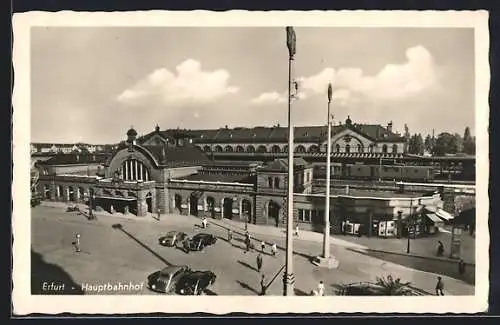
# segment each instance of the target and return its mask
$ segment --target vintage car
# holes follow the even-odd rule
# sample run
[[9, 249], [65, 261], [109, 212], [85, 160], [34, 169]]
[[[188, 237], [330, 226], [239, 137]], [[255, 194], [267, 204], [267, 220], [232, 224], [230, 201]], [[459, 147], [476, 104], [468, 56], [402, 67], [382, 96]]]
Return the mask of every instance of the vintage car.
[[154, 291], [164, 293], [175, 293], [178, 281], [182, 278], [182, 276], [191, 271], [189, 267], [184, 265], [179, 266], [169, 266], [164, 268], [149, 275], [147, 279], [148, 288]]
[[215, 283], [216, 276], [213, 272], [209, 271], [193, 271], [185, 273], [177, 283], [176, 293], [182, 295], [200, 295], [204, 293], [207, 288]]
[[178, 243], [182, 243], [187, 237], [187, 234], [183, 232], [177, 231], [171, 231], [166, 234], [166, 235], [159, 238], [159, 244], [163, 246], [165, 246], [172, 247], [177, 246]]
[[200, 233], [195, 235], [191, 238], [188, 238], [183, 242], [184, 248], [190, 251], [202, 251], [205, 247], [213, 245], [216, 243], [217, 239], [214, 235], [205, 233]]

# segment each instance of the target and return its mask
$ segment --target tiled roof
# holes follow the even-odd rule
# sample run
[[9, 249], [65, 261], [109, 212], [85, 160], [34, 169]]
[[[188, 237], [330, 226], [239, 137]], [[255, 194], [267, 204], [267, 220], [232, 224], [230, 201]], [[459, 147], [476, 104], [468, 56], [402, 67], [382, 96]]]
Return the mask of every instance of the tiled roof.
[[[156, 134], [160, 135], [164, 138], [173, 138], [181, 131], [185, 137], [192, 138], [194, 143], [272, 143], [282, 143], [288, 140], [288, 128], [276, 126], [274, 127], [260, 127], [246, 128], [243, 127], [199, 130], [181, 130], [173, 129], [150, 133], [137, 140], [142, 143]], [[332, 136], [346, 129], [350, 129], [360, 134], [373, 141], [394, 142], [405, 142], [404, 138], [388, 130], [380, 125], [360, 124], [354, 124], [350, 125], [345, 124], [332, 126]], [[321, 142], [327, 139], [327, 125], [322, 126], [298, 126], [294, 127], [294, 141], [298, 143], [311, 142]]]
[[142, 146], [151, 153], [157, 160], [160, 164], [172, 167], [176, 167], [197, 165], [201, 165], [205, 164], [209, 162], [209, 160], [205, 153], [198, 148], [194, 146], [189, 144], [185, 144], [184, 146], [170, 146], [166, 145], [146, 146]]
[[238, 175], [216, 174], [201, 173], [199, 174], [195, 174], [184, 177], [179, 179], [195, 181], [226, 182], [248, 183], [251, 184], [255, 183], [255, 176], [249, 175]]
[[[276, 159], [259, 169], [259, 171], [278, 171], [283, 172], [288, 170], [288, 160], [286, 159]], [[300, 158], [294, 158], [294, 168], [295, 166], [306, 167], [310, 165], [310, 164], [305, 161], [304, 159]]]
[[81, 154], [72, 153], [68, 154], [58, 154], [49, 159], [45, 161], [42, 161], [38, 164], [43, 165], [61, 165], [82, 164], [87, 164], [91, 163], [100, 164], [105, 163], [109, 158], [109, 154]]

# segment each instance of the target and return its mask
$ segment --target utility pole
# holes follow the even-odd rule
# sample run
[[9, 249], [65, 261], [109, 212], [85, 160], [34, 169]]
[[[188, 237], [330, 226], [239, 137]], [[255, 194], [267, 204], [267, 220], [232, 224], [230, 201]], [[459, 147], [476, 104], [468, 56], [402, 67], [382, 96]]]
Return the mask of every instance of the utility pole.
[[293, 27], [286, 27], [287, 39], [287, 46], [289, 51], [288, 68], [288, 151], [288, 187], [287, 194], [288, 198], [287, 203], [287, 219], [286, 242], [286, 256], [285, 271], [283, 280], [284, 288], [284, 296], [294, 296], [294, 289], [295, 277], [293, 271], [293, 197], [294, 185], [293, 181], [294, 159], [294, 136], [291, 115], [291, 100], [292, 102], [291, 85], [292, 64], [296, 51], [296, 36]]

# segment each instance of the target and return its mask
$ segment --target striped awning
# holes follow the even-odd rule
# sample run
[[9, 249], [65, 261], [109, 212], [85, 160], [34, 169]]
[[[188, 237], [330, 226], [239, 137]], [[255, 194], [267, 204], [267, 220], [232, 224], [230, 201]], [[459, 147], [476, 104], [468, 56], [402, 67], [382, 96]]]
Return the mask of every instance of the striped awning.
[[442, 209], [437, 209], [435, 213], [436, 215], [442, 219], [446, 220], [446, 221], [454, 219], [454, 216]]
[[425, 214], [430, 220], [436, 223], [442, 223], [443, 221], [443, 220], [433, 213], [427, 213], [429, 214]]

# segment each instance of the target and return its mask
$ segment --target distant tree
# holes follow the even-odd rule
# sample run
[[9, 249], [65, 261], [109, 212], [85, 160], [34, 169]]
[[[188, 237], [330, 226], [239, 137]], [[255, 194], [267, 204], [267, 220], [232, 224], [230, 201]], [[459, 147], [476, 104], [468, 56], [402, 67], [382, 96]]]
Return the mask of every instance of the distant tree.
[[425, 147], [424, 146], [424, 142], [421, 134], [415, 134], [410, 137], [408, 147], [408, 153], [422, 155], [424, 152]]
[[458, 151], [458, 140], [456, 136], [446, 132], [444, 132], [439, 134], [436, 140], [436, 142], [432, 152], [435, 155], [456, 154]]
[[475, 138], [472, 137], [470, 132], [470, 128], [468, 127], [466, 127], [464, 133], [462, 145], [463, 150], [462, 151], [467, 154], [475, 154]]
[[424, 147], [426, 151], [431, 153], [434, 151], [435, 141], [436, 143], [435, 139], [428, 134], [425, 139], [424, 143]]

